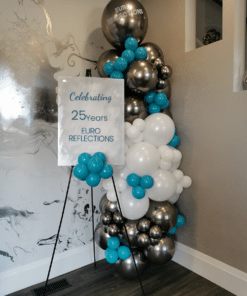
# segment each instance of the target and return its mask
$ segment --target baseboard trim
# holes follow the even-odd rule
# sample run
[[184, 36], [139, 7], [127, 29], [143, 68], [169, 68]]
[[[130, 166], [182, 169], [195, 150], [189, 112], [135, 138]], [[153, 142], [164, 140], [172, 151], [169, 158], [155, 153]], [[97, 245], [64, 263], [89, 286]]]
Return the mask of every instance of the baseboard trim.
[[[47, 259], [36, 261], [36, 262], [19, 267], [13, 269], [9, 271], [0, 273], [0, 296], [7, 295], [31, 286], [45, 281], [47, 276], [49, 266], [51, 258], [45, 258]], [[51, 270], [50, 279], [64, 274], [82, 267], [88, 265], [94, 261], [93, 256], [93, 244], [91, 243], [81, 247], [55, 255], [53, 265]], [[100, 260], [104, 258], [104, 251], [96, 246], [96, 261]]]
[[238, 296], [247, 296], [247, 274], [222, 262], [215, 259], [200, 252], [186, 246], [176, 241], [176, 249], [173, 261], [181, 265], [205, 278], [221, 287]]

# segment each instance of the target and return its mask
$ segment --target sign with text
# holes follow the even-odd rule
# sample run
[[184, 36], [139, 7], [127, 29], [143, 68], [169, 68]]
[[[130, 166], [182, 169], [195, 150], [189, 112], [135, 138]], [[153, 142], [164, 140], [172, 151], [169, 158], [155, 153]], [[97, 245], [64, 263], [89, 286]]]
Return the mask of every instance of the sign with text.
[[120, 79], [85, 77], [78, 77], [60, 76], [58, 82], [58, 166], [72, 166], [78, 163], [78, 157], [81, 153], [86, 152], [92, 155], [96, 152], [104, 152], [107, 158], [107, 163], [114, 165], [125, 165], [124, 150], [124, 80]]

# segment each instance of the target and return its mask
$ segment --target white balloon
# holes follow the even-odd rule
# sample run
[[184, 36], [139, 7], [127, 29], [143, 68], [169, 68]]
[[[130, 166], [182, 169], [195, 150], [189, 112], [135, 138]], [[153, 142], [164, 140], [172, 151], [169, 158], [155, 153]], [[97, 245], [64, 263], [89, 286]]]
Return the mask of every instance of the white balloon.
[[133, 122], [133, 126], [135, 126], [142, 132], [144, 130], [145, 126], [145, 121], [143, 119], [139, 118], [135, 119]]
[[140, 135], [140, 130], [136, 127], [131, 125], [131, 126], [127, 128], [126, 133], [127, 136], [131, 139], [135, 139], [139, 137]]
[[175, 194], [181, 194], [183, 191], [183, 186], [179, 183], [178, 182], [176, 189]]
[[184, 176], [180, 183], [184, 188], [186, 188], [190, 187], [192, 183], [192, 179], [188, 176]]
[[182, 171], [180, 170], [176, 170], [172, 172], [173, 176], [176, 178], [177, 182], [179, 182], [183, 179], [184, 175]]
[[163, 160], [172, 162], [174, 158], [174, 149], [173, 151], [172, 147], [165, 145], [161, 146], [158, 149], [160, 153], [161, 157]]
[[150, 199], [157, 201], [164, 201], [168, 199], [175, 193], [177, 186], [177, 182], [175, 178], [170, 171], [165, 171], [160, 169], [155, 172], [152, 176], [154, 180], [154, 184], [152, 188], [146, 190], [146, 196], [147, 194]]
[[126, 180], [122, 178], [119, 178], [116, 183], [116, 187], [119, 192], [122, 192], [127, 189], [128, 186]]
[[136, 174], [139, 176], [150, 175], [155, 172], [158, 168], [160, 163], [160, 155], [157, 149], [152, 144], [145, 142], [140, 142], [130, 147], [126, 155], [126, 165], [131, 172]]
[[175, 133], [175, 126], [173, 121], [169, 116], [162, 113], [154, 113], [156, 114], [149, 115], [145, 120], [145, 128], [143, 132], [144, 134], [144, 141], [151, 143], [155, 146], [158, 147], [168, 144], [172, 139]]
[[116, 202], [117, 200], [115, 190], [109, 190], [106, 194], [108, 200], [112, 202]]
[[141, 132], [138, 138], [134, 139], [132, 139], [133, 144], [134, 143], [138, 143], [143, 141], [144, 137], [142, 132]]
[[104, 189], [108, 191], [109, 190], [114, 190], [113, 183], [112, 185], [112, 180], [110, 179], [105, 179], [104, 181], [103, 179], [102, 185]]
[[174, 148], [174, 155], [173, 162], [180, 162], [182, 158], [182, 153], [178, 150]]
[[125, 122], [124, 125], [125, 135], [128, 128], [129, 127], [132, 125], [128, 122]]
[[126, 154], [129, 148], [127, 143], [125, 142], [124, 146], [125, 154]]
[[136, 199], [132, 194], [132, 188], [129, 187], [129, 188], [120, 194], [119, 199], [122, 212], [124, 217], [128, 219], [134, 220], [142, 218], [147, 212], [149, 207], [149, 200], [147, 196], [147, 194], [144, 198], [140, 199]]
[[179, 198], [180, 195], [179, 194], [175, 194], [171, 196], [168, 200], [169, 202], [173, 204], [177, 202]]
[[120, 172], [119, 177], [125, 179], [127, 179], [127, 176], [131, 173], [129, 169], [125, 166]]
[[177, 170], [177, 169], [180, 165], [180, 161], [178, 162], [172, 162], [171, 168], [168, 170], [172, 172], [176, 170]]
[[162, 159], [160, 162], [160, 168], [164, 170], [169, 170], [171, 167], [172, 163], [168, 161], [166, 161]]

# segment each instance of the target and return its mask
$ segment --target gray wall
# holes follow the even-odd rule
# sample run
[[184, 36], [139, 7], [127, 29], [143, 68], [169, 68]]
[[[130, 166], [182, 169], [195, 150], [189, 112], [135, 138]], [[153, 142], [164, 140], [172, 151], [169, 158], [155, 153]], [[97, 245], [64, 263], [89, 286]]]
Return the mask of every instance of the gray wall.
[[246, 177], [247, 157], [246, 153], [247, 139], [247, 92], [233, 92], [234, 19], [234, 0], [224, 0], [223, 13], [223, 40], [207, 46], [185, 53], [185, 1], [176, 0], [170, 1], [157, 0], [153, 1], [144, 0], [143, 4], [148, 12], [149, 22], [149, 28], [145, 41], [152, 41], [161, 47], [164, 53], [166, 63], [172, 67], [174, 71], [171, 81], [172, 88], [171, 109], [181, 142], [179, 149], [183, 155], [181, 170], [193, 178], [193, 185], [182, 193], [178, 202], [179, 209], [187, 218], [186, 225], [177, 232], [177, 241], [208, 255], [247, 273], [247, 234], [246, 230], [247, 220], [247, 186]]

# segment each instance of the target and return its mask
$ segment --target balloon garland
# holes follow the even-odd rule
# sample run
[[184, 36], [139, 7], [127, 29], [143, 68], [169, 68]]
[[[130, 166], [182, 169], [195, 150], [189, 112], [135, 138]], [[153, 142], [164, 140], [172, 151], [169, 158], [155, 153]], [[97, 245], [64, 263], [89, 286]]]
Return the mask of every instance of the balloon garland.
[[[168, 79], [172, 74], [172, 68], [165, 64], [162, 51], [156, 44], [149, 42], [141, 44], [146, 34], [148, 23], [147, 14], [142, 4], [136, 0], [111, 0], [105, 8], [102, 17], [102, 29], [106, 38], [116, 49], [108, 50], [101, 55], [97, 63], [97, 68], [100, 76], [125, 80], [125, 147], [126, 163], [124, 167], [117, 166], [113, 168], [106, 163], [105, 155], [99, 152], [91, 156], [85, 153], [81, 154], [78, 159], [78, 164], [74, 169], [75, 176], [81, 180], [86, 181], [89, 186], [97, 186], [103, 177], [102, 185], [106, 192], [100, 202], [101, 220], [95, 231], [96, 242], [100, 248], [104, 249], [107, 262], [115, 265], [120, 274], [127, 278], [134, 278], [144, 271], [148, 261], [154, 264], [165, 264], [171, 260], [175, 251], [175, 244], [172, 237], [178, 229], [185, 224], [185, 218], [178, 211], [174, 205], [177, 201], [184, 188], [191, 186], [191, 178], [178, 169], [182, 158], [181, 152], [175, 148], [181, 143], [173, 121], [169, 115], [170, 86]], [[109, 179], [113, 173], [114, 179]]]

